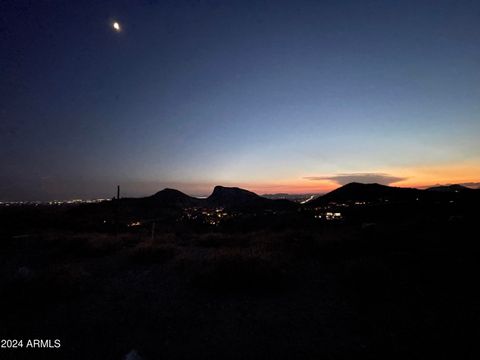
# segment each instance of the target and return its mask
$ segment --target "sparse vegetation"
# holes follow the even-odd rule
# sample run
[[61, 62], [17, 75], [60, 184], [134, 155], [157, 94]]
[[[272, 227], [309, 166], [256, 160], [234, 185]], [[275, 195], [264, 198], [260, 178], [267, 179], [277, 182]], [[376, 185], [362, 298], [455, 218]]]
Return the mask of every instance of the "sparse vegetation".
[[130, 249], [129, 252], [129, 256], [133, 263], [142, 264], [161, 264], [169, 260], [173, 259], [178, 252], [178, 248], [173, 245], [169, 244], [160, 244], [150, 241], [145, 241]]
[[[171, 359], [191, 357], [200, 352], [204, 358], [233, 357], [231, 344], [242, 357], [257, 358], [271, 341], [276, 344], [267, 351], [279, 359], [291, 358], [303, 350], [311, 357], [321, 357], [326, 348], [333, 358], [342, 358], [350, 355], [382, 358], [393, 351], [400, 354], [425, 354], [425, 348], [414, 342], [409, 334], [429, 334], [424, 340], [429, 344], [447, 340], [454, 344], [462, 344], [462, 332], [476, 317], [475, 275], [480, 271], [476, 258], [479, 254], [478, 247], [469, 235], [475, 227], [474, 217], [464, 213], [461, 222], [441, 221], [449, 215], [432, 213], [428, 221], [414, 214], [393, 222], [381, 211], [370, 209], [356, 218], [354, 212], [346, 223], [316, 223], [295, 214], [295, 220], [280, 224], [261, 217], [236, 218], [234, 223], [216, 227], [158, 226], [153, 236], [149, 227], [121, 232], [69, 232], [59, 229], [17, 237], [4, 237], [1, 247], [0, 306], [9, 310], [1, 316], [0, 336], [28, 328], [53, 332], [61, 329], [64, 342], [72, 342], [88, 329], [84, 342], [95, 346], [102, 358], [120, 358], [135, 348], [146, 359], [164, 357]], [[318, 331], [333, 345], [342, 339], [342, 348], [328, 347], [315, 339]], [[76, 358], [77, 352], [66, 346], [64, 352], [68, 358]], [[162, 344], [161, 354], [153, 345], [157, 340]], [[454, 333], [449, 331], [452, 326], [458, 330]], [[106, 344], [98, 345], [98, 337]], [[135, 330], [125, 331], [125, 325]], [[125, 346], [116, 342], [122, 338]], [[281, 341], [288, 337], [288, 344]]]

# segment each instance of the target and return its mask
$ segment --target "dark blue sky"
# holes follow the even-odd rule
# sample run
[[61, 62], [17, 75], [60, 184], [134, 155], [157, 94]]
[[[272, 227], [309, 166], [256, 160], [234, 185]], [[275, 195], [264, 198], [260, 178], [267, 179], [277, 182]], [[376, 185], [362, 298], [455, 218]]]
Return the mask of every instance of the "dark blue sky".
[[[82, 1], [15, 1], [2, 1], [0, 8], [0, 133], [1, 151], [0, 200], [14, 200], [112, 196], [118, 182], [126, 195], [136, 196], [153, 192], [169, 185], [194, 195], [208, 194], [214, 184], [239, 185], [260, 192], [303, 192], [328, 190], [345, 179], [369, 176], [402, 186], [454, 182], [476, 182], [480, 180], [480, 1]], [[113, 21], [121, 23], [122, 32], [114, 32]]]

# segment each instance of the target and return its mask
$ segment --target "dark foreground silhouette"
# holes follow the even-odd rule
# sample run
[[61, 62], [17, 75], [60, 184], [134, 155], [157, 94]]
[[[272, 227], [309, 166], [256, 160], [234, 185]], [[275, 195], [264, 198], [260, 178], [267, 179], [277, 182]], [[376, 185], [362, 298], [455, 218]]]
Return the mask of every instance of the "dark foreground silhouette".
[[[480, 307], [477, 286], [480, 271], [477, 223], [479, 217], [477, 192], [440, 191], [421, 199], [411, 191], [402, 195], [385, 188], [367, 189], [364, 196], [357, 196], [357, 184], [342, 190], [340, 199], [331, 195], [308, 206], [265, 206], [265, 200], [251, 208], [243, 196], [226, 205], [232, 198], [222, 192], [208, 210], [190, 210], [196, 204], [186, 203], [160, 211], [154, 205], [130, 206], [128, 200], [93, 206], [62, 209], [40, 208], [2, 209], [0, 338], [5, 339], [61, 339], [61, 347], [57, 349], [0, 349], [1, 359], [330, 359], [363, 358], [377, 359], [478, 358]], [[106, 225], [94, 223], [102, 216], [108, 216]], [[221, 219], [213, 225], [209, 211]], [[342, 214], [338, 217], [326, 218], [326, 212]], [[221, 212], [212, 212], [215, 206], [222, 206]]]

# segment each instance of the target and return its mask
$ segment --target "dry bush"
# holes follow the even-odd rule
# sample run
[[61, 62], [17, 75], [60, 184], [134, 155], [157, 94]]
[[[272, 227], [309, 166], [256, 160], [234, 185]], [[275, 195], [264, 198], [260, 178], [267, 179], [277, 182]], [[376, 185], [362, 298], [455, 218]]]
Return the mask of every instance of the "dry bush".
[[138, 235], [132, 234], [120, 234], [116, 236], [109, 235], [105, 236], [94, 236], [90, 237], [89, 242], [90, 248], [94, 254], [100, 255], [104, 255], [114, 253], [126, 248], [133, 246], [138, 243], [139, 239]]
[[249, 234], [245, 235], [218, 233], [210, 233], [206, 234], [199, 235], [194, 239], [194, 243], [196, 246], [208, 248], [233, 247], [245, 247], [249, 245], [251, 240], [251, 236]]
[[157, 263], [159, 264], [164, 263], [172, 259], [177, 255], [178, 251], [176, 246], [168, 243], [164, 244], [154, 241], [147, 241], [139, 244], [135, 247], [129, 251], [129, 258], [132, 263], [139, 264], [152, 264]]
[[401, 296], [402, 287], [401, 283], [401, 279], [406, 280], [409, 274], [403, 274], [399, 277], [392, 272], [392, 265], [387, 263], [385, 258], [372, 256], [360, 256], [347, 260], [343, 261], [339, 277], [340, 283], [348, 292], [348, 294], [364, 304], [375, 304], [393, 296], [397, 297]]
[[15, 304], [15, 306], [26, 306], [33, 311], [38, 307], [55, 304], [69, 299], [78, 297], [88, 293], [94, 283], [91, 274], [82, 266], [78, 264], [63, 264], [61, 265], [53, 265], [43, 270], [28, 270], [28, 272], [22, 267], [18, 269], [17, 273], [4, 288], [5, 291], [2, 300], [8, 304]]
[[113, 235], [109, 234], [91, 233], [86, 233], [82, 234], [54, 234], [49, 236], [46, 240], [47, 247], [51, 249], [51, 256], [61, 259], [105, 256], [119, 251], [127, 247], [131, 246], [138, 241], [138, 236], [130, 234]]
[[199, 287], [211, 291], [226, 292], [245, 291], [266, 292], [280, 289], [285, 286], [288, 271], [286, 264], [274, 255], [270, 253], [266, 253], [259, 248], [251, 248], [247, 249], [220, 249], [213, 252], [193, 266], [191, 267], [192, 273], [192, 282]]

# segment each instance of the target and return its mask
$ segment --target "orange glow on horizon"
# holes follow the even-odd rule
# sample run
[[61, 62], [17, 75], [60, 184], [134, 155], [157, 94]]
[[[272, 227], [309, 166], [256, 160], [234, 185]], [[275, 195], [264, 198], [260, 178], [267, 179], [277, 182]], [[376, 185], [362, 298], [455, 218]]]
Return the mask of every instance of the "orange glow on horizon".
[[408, 187], [416, 187], [418, 188], [431, 186], [449, 184], [474, 183], [480, 182], [480, 163], [454, 164], [439, 166], [431, 166], [417, 167], [401, 171], [397, 170], [395, 173], [408, 179], [392, 184], [393, 186]]
[[[255, 180], [240, 179], [239, 181], [207, 179], [201, 182], [180, 182], [173, 180], [166, 182], [159, 182], [154, 180], [148, 181], [125, 183], [125, 189], [133, 194], [137, 188], [143, 188], [142, 196], [146, 196], [167, 187], [177, 189], [189, 195], [194, 196], [206, 197], [212, 193], [214, 186], [219, 185], [229, 187], [238, 187], [260, 194], [275, 194], [279, 193], [296, 194], [321, 194], [329, 192], [343, 186], [335, 181], [326, 179], [318, 180], [310, 180], [305, 178], [310, 176], [322, 178], [335, 177], [336, 173], [313, 173], [296, 174], [296, 178], [284, 178], [271, 181], [266, 178]], [[469, 163], [435, 166], [420, 166], [408, 168], [388, 168], [369, 170], [368, 173], [377, 174], [385, 174], [406, 179], [396, 182], [392, 182], [388, 186], [402, 187], [423, 188], [440, 185], [472, 183], [478, 183], [480, 188], [480, 160], [476, 163]]]
[[[378, 171], [372, 171], [372, 173], [385, 173], [404, 178], [407, 180], [390, 183], [389, 186], [404, 187], [422, 188], [439, 185], [470, 183], [480, 183], [480, 164], [454, 164], [456, 165], [432, 166], [428, 166], [399, 169], [390, 169]], [[241, 182], [236, 185], [231, 185], [245, 188], [258, 194], [264, 194], [285, 193], [292, 194], [315, 193], [325, 193], [342, 186], [337, 182], [330, 180], [310, 180], [302, 178], [298, 179], [278, 180], [274, 182]]]

